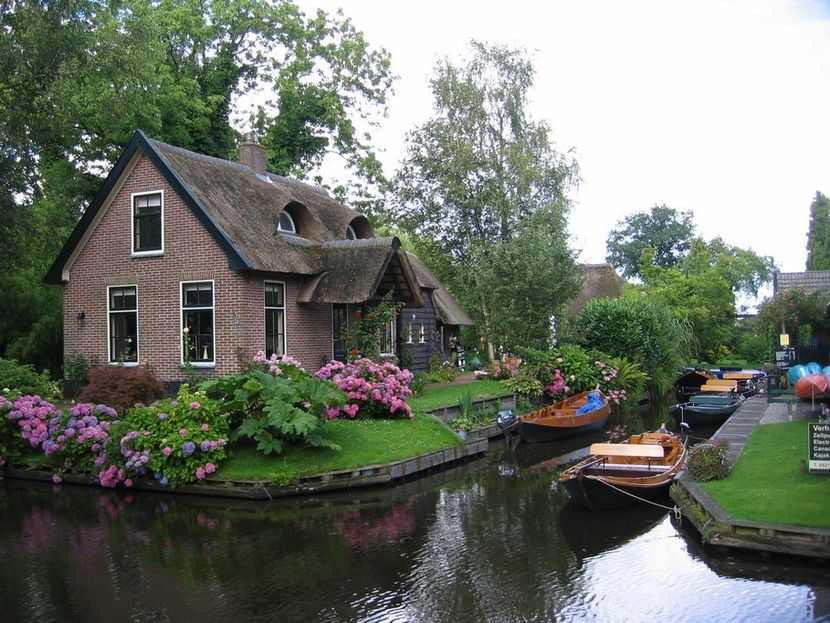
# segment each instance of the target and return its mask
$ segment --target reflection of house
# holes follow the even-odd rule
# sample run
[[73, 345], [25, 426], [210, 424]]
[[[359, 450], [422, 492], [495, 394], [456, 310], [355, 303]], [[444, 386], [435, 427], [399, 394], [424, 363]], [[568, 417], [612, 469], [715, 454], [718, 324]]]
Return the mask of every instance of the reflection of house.
[[[47, 274], [47, 281], [64, 285], [63, 313], [65, 353], [80, 353], [90, 360], [135, 364], [146, 361], [166, 381], [183, 380], [186, 362], [219, 375], [234, 372], [258, 350], [291, 355], [313, 370], [336, 355], [343, 357], [343, 334], [357, 310], [381, 299], [389, 290], [424, 329], [425, 350], [432, 348], [436, 331], [452, 332], [470, 320], [421, 262], [401, 249], [397, 237], [376, 238], [367, 219], [309, 185], [265, 172], [265, 151], [253, 142], [239, 145], [240, 164], [206, 156], [152, 140], [137, 131]], [[387, 330], [383, 351], [398, 355], [407, 323], [398, 318]]]
[[570, 304], [570, 313], [573, 317], [578, 316], [590, 300], [598, 298], [616, 298], [623, 294], [624, 279], [618, 275], [612, 266], [608, 264], [585, 264], [577, 266], [578, 280], [583, 284], [579, 294]]

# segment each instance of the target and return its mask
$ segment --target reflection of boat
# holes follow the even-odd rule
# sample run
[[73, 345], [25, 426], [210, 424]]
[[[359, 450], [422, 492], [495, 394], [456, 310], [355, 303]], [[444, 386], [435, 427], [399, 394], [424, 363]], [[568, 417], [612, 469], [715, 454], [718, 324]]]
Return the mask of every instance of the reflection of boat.
[[669, 408], [669, 413], [678, 423], [685, 422], [694, 427], [705, 427], [718, 426], [724, 422], [733, 414], [744, 401], [743, 395], [729, 393], [711, 394], [701, 394], [692, 395], [688, 402], [675, 405]]
[[601, 443], [593, 444], [588, 458], [562, 472], [559, 480], [574, 501], [593, 510], [621, 506], [643, 500], [652, 500], [666, 493], [674, 479], [682, 470], [686, 452], [685, 444], [677, 434], [659, 431], [633, 435], [621, 444]]
[[648, 504], [633, 505], [607, 512], [593, 512], [569, 500], [560, 510], [560, 529], [569, 548], [581, 560], [619, 547], [650, 530], [667, 516], [668, 509]]
[[584, 392], [540, 409], [518, 417], [519, 434], [523, 440], [530, 442], [550, 441], [577, 435], [604, 427], [610, 414], [610, 407], [607, 399], [598, 389], [588, 392]]

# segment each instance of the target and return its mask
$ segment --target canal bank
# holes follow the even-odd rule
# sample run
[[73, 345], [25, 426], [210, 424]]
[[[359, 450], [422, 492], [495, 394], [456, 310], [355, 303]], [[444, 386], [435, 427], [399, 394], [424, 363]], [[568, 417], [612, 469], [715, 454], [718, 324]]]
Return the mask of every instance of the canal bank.
[[[830, 559], [830, 529], [797, 526], [744, 520], [733, 517], [695, 481], [686, 472], [671, 489], [671, 496], [682, 512], [684, 518], [691, 523], [700, 535], [702, 544], [772, 553]], [[747, 400], [712, 437], [712, 441], [730, 444], [727, 459], [731, 470], [737, 461], [750, 434], [756, 426], [796, 420], [815, 418], [816, 407], [808, 403], [788, 401], [767, 402], [766, 397], [760, 395]]]

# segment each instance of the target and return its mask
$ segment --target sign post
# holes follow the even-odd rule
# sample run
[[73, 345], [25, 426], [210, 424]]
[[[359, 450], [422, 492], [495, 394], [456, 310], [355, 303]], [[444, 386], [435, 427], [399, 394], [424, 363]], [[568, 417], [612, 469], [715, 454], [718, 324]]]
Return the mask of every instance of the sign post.
[[822, 474], [830, 475], [830, 422], [825, 421], [817, 423], [808, 423], [808, 469], [809, 473]]

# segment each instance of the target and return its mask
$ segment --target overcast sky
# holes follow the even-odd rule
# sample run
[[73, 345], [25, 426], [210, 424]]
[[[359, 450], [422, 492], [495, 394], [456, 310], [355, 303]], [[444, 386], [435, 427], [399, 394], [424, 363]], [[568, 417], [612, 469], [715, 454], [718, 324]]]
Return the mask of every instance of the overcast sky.
[[782, 271], [804, 271], [810, 204], [817, 190], [830, 196], [830, 1], [659, 1], [619, 0], [478, 1], [302, 0], [297, 3], [305, 13], [342, 8], [371, 45], [385, 48], [391, 53], [393, 73], [398, 76], [388, 118], [374, 134], [389, 174], [398, 166], [405, 134], [433, 114], [428, 83], [438, 58], [462, 59], [469, 53], [469, 39], [526, 48], [538, 73], [531, 99], [534, 118], [547, 121], [559, 151], [574, 150], [583, 182], [572, 194], [571, 239], [583, 262], [604, 262], [607, 234], [621, 218], [663, 203], [679, 211], [692, 210], [699, 235], [708, 240], [719, 235], [725, 242], [772, 256]]

